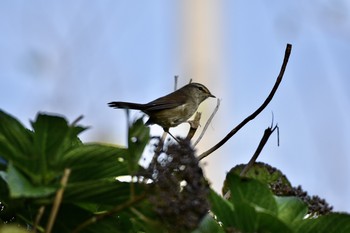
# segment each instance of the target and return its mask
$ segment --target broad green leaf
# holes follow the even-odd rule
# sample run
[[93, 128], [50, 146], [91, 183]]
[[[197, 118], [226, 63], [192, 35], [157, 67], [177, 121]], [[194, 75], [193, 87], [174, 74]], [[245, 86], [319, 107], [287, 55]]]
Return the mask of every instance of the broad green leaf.
[[211, 210], [215, 215], [218, 221], [222, 223], [225, 230], [228, 231], [235, 229], [239, 229], [242, 232], [253, 232], [257, 229], [258, 225], [257, 215], [255, 209], [247, 203], [239, 202], [235, 202], [234, 205], [222, 197], [217, 194], [213, 191], [211, 191], [209, 198], [211, 206]]
[[277, 215], [277, 206], [276, 202], [272, 193], [267, 186], [267, 185], [256, 180], [248, 178], [243, 178], [231, 173], [227, 175], [225, 183], [227, 183], [231, 192], [231, 196], [230, 199], [235, 207], [236, 203], [246, 203], [252, 206], [258, 211], [268, 212], [272, 214]]
[[8, 161], [11, 160], [22, 159], [26, 156], [32, 145], [32, 133], [28, 130], [16, 119], [10, 115], [0, 110], [0, 155]]
[[72, 172], [69, 178], [69, 182], [79, 182], [98, 179], [109, 178], [128, 174], [128, 169], [126, 159], [128, 153], [126, 149], [106, 145], [96, 144], [85, 144], [74, 148], [64, 155], [64, 157], [61, 169], [70, 168]]
[[254, 232], [274, 233], [294, 233], [294, 228], [289, 225], [289, 224], [284, 222], [275, 216], [268, 213], [258, 212], [257, 215], [258, 222], [256, 231]]
[[55, 192], [57, 188], [58, 187], [47, 186], [41, 185], [37, 186], [32, 184], [23, 174], [15, 168], [11, 162], [10, 162], [8, 166], [7, 177], [10, 194], [11, 198], [30, 197], [34, 197], [32, 198], [40, 197], [44, 197], [49, 195]]
[[131, 175], [132, 175], [137, 171], [139, 167], [138, 163], [141, 157], [145, 147], [149, 141], [150, 136], [149, 135], [150, 129], [143, 122], [142, 118], [140, 118], [129, 128], [128, 135], [128, 150], [129, 154], [127, 158], [128, 163]]
[[[245, 177], [252, 178], [260, 181], [264, 183], [270, 184], [278, 182], [283, 184], [289, 187], [291, 187], [291, 185], [287, 178], [281, 171], [276, 168], [273, 167], [268, 164], [260, 162], [257, 162], [253, 164], [253, 165], [248, 171], [245, 175]], [[239, 164], [241, 165], [237, 165], [230, 170], [229, 173], [233, 173], [239, 175], [240, 175], [241, 171], [245, 168], [246, 164]]]
[[228, 227], [235, 226], [234, 212], [233, 204], [228, 201], [221, 196], [216, 193], [215, 191], [211, 190], [210, 192], [209, 199], [211, 207], [211, 211], [214, 213], [217, 218], [218, 221], [222, 223], [225, 227]]
[[59, 165], [64, 153], [78, 144], [79, 140], [77, 134], [85, 128], [73, 126], [69, 126], [66, 120], [62, 117], [43, 114], [38, 114], [36, 120], [32, 122], [33, 132], [25, 128], [17, 120], [1, 111], [0, 112], [0, 152], [1, 156], [14, 165], [16, 169], [26, 176], [28, 181], [32, 183], [33, 186], [38, 187], [48, 185], [55, 181], [63, 171]]
[[[85, 182], [69, 184], [67, 186], [64, 195], [64, 202], [77, 203], [87, 204], [110, 205], [117, 205], [126, 201], [129, 200], [131, 195], [130, 190], [130, 183], [123, 182], [119, 182], [112, 179], [107, 179], [105, 180], [97, 180]], [[135, 189], [136, 195], [140, 192], [139, 190], [141, 185], [133, 184]]]
[[62, 117], [58, 116], [42, 114], [38, 114], [36, 120], [32, 122], [32, 126], [34, 130], [33, 139], [34, 156], [33, 156], [35, 160], [33, 162], [37, 163], [36, 173], [40, 176], [36, 179], [44, 179], [38, 182], [48, 183], [57, 176], [57, 172], [61, 172], [62, 170], [58, 170], [58, 166], [61, 162], [63, 158], [64, 153], [72, 148], [79, 143], [78, 142], [77, 134], [83, 129], [81, 127], [69, 126], [67, 120]]
[[225, 233], [224, 229], [216, 222], [210, 214], [207, 214], [203, 219], [200, 224], [198, 228], [194, 231], [191, 233]]
[[[69, 204], [62, 204], [59, 211], [54, 224], [53, 233], [70, 233], [84, 222], [92, 218], [94, 214], [81, 208], [75, 205]], [[124, 231], [120, 230], [119, 225], [119, 221], [116, 213], [115, 217], [113, 216], [103, 219], [96, 221], [92, 224], [82, 228], [80, 232], [87, 233], [112, 233], [110, 232], [120, 233], [131, 232], [129, 231]], [[46, 212], [45, 210], [45, 215], [41, 222], [47, 222], [48, 216], [51, 210], [48, 207]], [[128, 225], [125, 229], [131, 229], [132, 226]]]
[[304, 218], [308, 212], [307, 205], [298, 198], [296, 197], [283, 197], [275, 196], [276, 201], [278, 206], [278, 218], [285, 222], [287, 224], [292, 225], [293, 223], [297, 223], [296, 224]]
[[348, 214], [337, 213], [333, 213], [327, 215], [321, 216], [314, 219], [306, 219], [296, 226], [295, 225], [296, 232], [303, 233], [346, 233], [350, 232], [350, 215]]
[[32, 122], [32, 126], [34, 130], [33, 139], [33, 154], [32, 158], [35, 165], [35, 175], [32, 175], [34, 183], [41, 183], [46, 184], [50, 182], [56, 175], [56, 169], [53, 169], [58, 161], [59, 157], [62, 157], [62, 149], [65, 149], [63, 145], [69, 130], [67, 121], [60, 117], [38, 114], [36, 121]]
[[258, 216], [256, 210], [250, 205], [246, 203], [242, 202], [238, 203], [238, 202], [234, 204], [235, 211], [234, 212], [234, 216], [235, 222], [234, 229], [238, 229], [242, 232], [247, 232], [245, 233], [252, 232], [257, 232], [257, 229], [259, 229], [258, 220]]

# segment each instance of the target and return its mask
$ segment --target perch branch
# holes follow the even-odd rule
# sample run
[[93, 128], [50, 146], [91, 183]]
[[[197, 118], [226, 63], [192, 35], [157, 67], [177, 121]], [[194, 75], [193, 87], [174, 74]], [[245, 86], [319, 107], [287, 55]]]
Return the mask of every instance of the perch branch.
[[217, 99], [217, 104], [214, 110], [209, 118], [206, 123], [200, 135], [193, 145], [195, 147], [197, 145], [204, 135], [211, 122], [218, 110], [220, 105], [220, 99]]
[[74, 228], [73, 233], [77, 233], [82, 231], [83, 229], [92, 224], [103, 219], [113, 216], [117, 213], [125, 209], [130, 207], [143, 200], [146, 196], [144, 193], [143, 195], [137, 196], [124, 203], [117, 206], [111, 210], [102, 214], [96, 215], [91, 218], [90, 218], [81, 224], [75, 229]]
[[245, 125], [250, 121], [252, 120], [263, 111], [264, 108], [269, 104], [277, 90], [282, 80], [291, 52], [292, 46], [291, 44], [287, 44], [283, 61], [280, 72], [272, 89], [270, 93], [266, 99], [263, 103], [258, 109], [245, 119], [227, 134], [224, 138], [211, 148], [208, 150], [202, 153], [198, 158], [200, 160], [206, 157], [213, 152], [219, 148], [224, 144], [235, 134]]
[[190, 129], [187, 135], [186, 140], [191, 140], [194, 135], [196, 132], [200, 124], [201, 113], [200, 112], [196, 112], [195, 116], [193, 120], [187, 122], [190, 124]]
[[267, 142], [272, 133], [278, 128], [277, 124], [273, 129], [272, 126], [265, 129], [263, 136], [254, 154], [248, 163], [241, 172], [240, 175], [241, 176], [245, 176], [248, 171], [253, 165], [257, 159], [263, 148]]
[[51, 211], [45, 233], [50, 233], [52, 229], [54, 223], [60, 206], [65, 188], [66, 184], [67, 184], [68, 180], [71, 170], [68, 168], [67, 167], [64, 171], [64, 173], [60, 183], [61, 187], [60, 188], [57, 192], [54, 201], [53, 206]]

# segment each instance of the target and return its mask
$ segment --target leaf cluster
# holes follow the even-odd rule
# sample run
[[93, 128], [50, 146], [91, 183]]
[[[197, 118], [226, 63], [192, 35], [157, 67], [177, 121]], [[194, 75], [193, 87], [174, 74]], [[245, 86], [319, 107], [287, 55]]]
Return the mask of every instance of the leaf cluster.
[[[248, 173], [249, 178], [239, 176], [239, 170], [228, 173], [223, 191], [225, 197], [211, 190], [200, 167], [194, 149], [189, 141], [184, 141], [178, 144], [165, 144], [163, 149], [156, 155], [149, 168], [145, 169], [138, 165], [145, 146], [149, 143], [149, 128], [143, 124], [142, 119], [135, 121], [130, 127], [128, 133], [128, 147], [98, 143], [82, 143], [77, 136], [87, 128], [70, 123], [62, 116], [39, 113], [31, 123], [31, 129], [27, 129], [14, 117], [0, 110], [0, 232], [102, 232], [148, 232], [152, 233], [191, 232], [195, 233], [258, 232], [350, 232], [350, 216], [346, 214], [334, 213], [310, 215], [310, 206], [304, 199], [294, 195], [279, 195], [271, 181], [277, 180], [284, 184], [290, 185], [285, 176], [266, 171], [266, 166], [256, 167]], [[129, 181], [121, 181], [120, 177], [128, 177]]]

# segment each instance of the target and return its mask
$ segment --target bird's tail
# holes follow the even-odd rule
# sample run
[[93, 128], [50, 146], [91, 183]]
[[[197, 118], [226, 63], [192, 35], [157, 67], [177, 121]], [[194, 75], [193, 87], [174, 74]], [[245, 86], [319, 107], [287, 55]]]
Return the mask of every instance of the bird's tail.
[[127, 102], [112, 102], [108, 103], [109, 107], [115, 108], [130, 109], [143, 110], [144, 108], [144, 104], [133, 103]]

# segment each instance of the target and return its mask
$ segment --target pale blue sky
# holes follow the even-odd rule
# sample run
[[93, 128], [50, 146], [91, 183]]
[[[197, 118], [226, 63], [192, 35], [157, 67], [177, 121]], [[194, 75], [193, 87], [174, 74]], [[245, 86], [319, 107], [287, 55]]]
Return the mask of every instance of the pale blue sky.
[[[230, 129], [258, 107], [268, 94], [279, 71], [286, 44], [293, 43], [293, 50], [283, 82], [272, 102], [256, 120], [243, 129], [231, 141], [215, 152], [206, 162], [207, 175], [213, 182], [214, 187], [219, 191], [226, 172], [234, 165], [248, 161], [255, 149], [265, 128], [271, 124], [271, 110], [280, 128], [280, 148], [273, 135], [259, 159], [281, 169], [295, 185], [300, 185], [311, 194], [317, 194], [325, 199], [339, 211], [350, 211], [350, 144], [349, 104], [350, 100], [350, 67], [349, 63], [350, 45], [350, 3], [346, 1], [244, 1], [236, 1], [217, 1], [220, 13], [217, 19], [219, 30], [220, 72], [208, 75], [209, 81], [204, 84], [222, 100], [220, 110], [208, 131], [212, 141], [201, 146], [200, 151], [205, 150], [225, 135]], [[125, 143], [125, 112], [107, 108], [106, 103], [112, 100], [147, 102], [173, 90], [173, 75], [180, 75], [180, 84], [188, 83], [189, 77], [201, 82], [201, 77], [192, 77], [190, 61], [185, 60], [186, 54], [180, 47], [187, 38], [182, 29], [187, 23], [182, 10], [188, 7], [186, 1], [41, 1], [2, 1], [0, 6], [0, 108], [18, 118], [28, 126], [29, 119], [33, 119], [38, 111], [44, 111], [62, 114], [72, 121], [82, 113], [85, 117], [81, 123], [93, 127], [81, 135], [84, 141], [93, 141]], [[215, 101], [211, 100], [205, 104], [207, 112], [215, 106]]]

